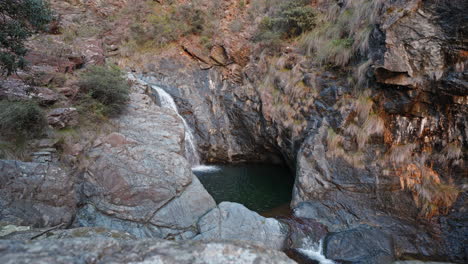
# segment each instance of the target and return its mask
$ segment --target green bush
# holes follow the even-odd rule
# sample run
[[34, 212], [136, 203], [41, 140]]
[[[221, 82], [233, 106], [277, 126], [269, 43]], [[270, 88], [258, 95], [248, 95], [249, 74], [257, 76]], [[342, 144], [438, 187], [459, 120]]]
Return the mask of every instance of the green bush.
[[1, 0], [0, 5], [0, 73], [9, 75], [15, 72], [19, 68], [24, 68], [26, 63], [24, 57], [26, 54], [27, 50], [24, 43], [34, 32], [34, 30], [45, 29], [45, 27], [52, 19], [52, 13], [48, 6], [47, 2], [40, 0], [6, 0], [8, 1]]
[[326, 65], [341, 66], [346, 66], [352, 59], [360, 56], [367, 57], [370, 36], [374, 27], [378, 22], [380, 11], [385, 1], [365, 0], [360, 1], [350, 1], [342, 8], [336, 3], [330, 6], [327, 11], [316, 16], [317, 26], [311, 31], [304, 35], [302, 41], [309, 54], [313, 54], [316, 62]]
[[125, 107], [129, 99], [130, 86], [124, 76], [123, 72], [117, 66], [93, 66], [80, 76], [79, 87], [80, 85], [80, 91], [84, 94], [81, 99], [84, 101], [94, 100], [101, 105], [100, 110], [104, 115], [111, 116], [120, 114]]
[[145, 47], [155, 47], [160, 48], [170, 43], [175, 41], [184, 36], [192, 34], [200, 35], [210, 37], [212, 34], [212, 24], [208, 13], [198, 8], [193, 4], [173, 5], [169, 5], [167, 9], [161, 9], [154, 13], [147, 15], [143, 21], [135, 21], [130, 28], [131, 38], [135, 41], [137, 45]]
[[23, 101], [13, 102], [5, 100], [0, 101], [0, 126], [1, 134], [5, 135], [33, 137], [38, 135], [42, 132], [46, 125], [46, 121], [44, 113], [40, 107], [34, 101]]
[[270, 11], [271, 14], [263, 19], [259, 26], [256, 39], [262, 41], [268, 36], [274, 35], [278, 35], [282, 38], [289, 38], [296, 37], [307, 31], [310, 31], [315, 25], [315, 11], [309, 4], [310, 1], [304, 0], [291, 0], [280, 4], [277, 8]]

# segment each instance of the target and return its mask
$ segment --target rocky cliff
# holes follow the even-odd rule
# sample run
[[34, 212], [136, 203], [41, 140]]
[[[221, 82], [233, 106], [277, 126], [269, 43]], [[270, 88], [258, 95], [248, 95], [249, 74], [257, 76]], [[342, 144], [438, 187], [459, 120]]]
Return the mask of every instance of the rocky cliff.
[[[62, 48], [67, 55], [58, 57], [56, 69], [73, 69], [103, 61], [114, 62], [137, 74], [147, 83], [162, 87], [175, 98], [180, 113], [193, 129], [202, 159], [206, 162], [236, 163], [247, 162], [286, 163], [296, 172], [291, 208], [298, 223], [286, 225], [272, 219], [266, 219], [238, 205], [226, 203], [217, 206], [192, 173], [183, 153], [183, 126], [174, 114], [153, 104], [145, 87], [136, 86], [128, 111], [83, 151], [87, 157], [75, 182], [69, 184], [74, 191], [63, 193], [63, 202], [20, 195], [21, 191], [0, 185], [7, 198], [0, 199], [0, 205], [19, 204], [25, 208], [35, 208], [26, 214], [11, 209], [0, 211], [0, 219], [13, 219], [14, 224], [48, 226], [73, 223], [82, 226], [100, 226], [129, 232], [138, 237], [154, 237], [170, 239], [234, 239], [278, 249], [303, 243], [295, 227], [299, 225], [324, 243], [324, 253], [328, 258], [345, 263], [390, 263], [397, 259], [425, 259], [466, 263], [466, 161], [468, 124], [467, 41], [467, 2], [460, 0], [419, 0], [305, 1], [314, 11], [314, 27], [299, 37], [267, 42], [256, 40], [258, 30], [274, 12], [275, 3], [261, 0], [239, 1], [122, 1], [52, 1], [52, 5], [61, 15], [62, 34], [52, 36], [48, 41]], [[37, 52], [44, 43], [44, 38], [39, 37], [30, 42]], [[71, 204], [59, 219], [54, 212], [63, 208], [63, 203]], [[58, 89], [63, 94], [73, 93], [73, 86]], [[5, 172], [17, 163], [4, 161]], [[20, 187], [24, 179], [9, 179]], [[27, 167], [42, 165], [20, 163], [23, 170]], [[63, 175], [57, 167], [50, 175]], [[240, 220], [250, 223], [237, 227]], [[19, 95], [12, 87], [10, 95]], [[76, 64], [76, 53], [81, 60]]]

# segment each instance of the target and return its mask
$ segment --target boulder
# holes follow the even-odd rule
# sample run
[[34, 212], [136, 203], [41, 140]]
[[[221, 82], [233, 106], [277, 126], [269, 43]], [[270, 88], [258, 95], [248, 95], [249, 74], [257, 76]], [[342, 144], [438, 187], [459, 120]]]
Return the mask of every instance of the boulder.
[[79, 89], [78, 87], [61, 87], [56, 89], [61, 94], [67, 97], [73, 97], [78, 93]]
[[282, 252], [264, 249], [244, 244], [236, 243], [219, 242], [205, 243], [198, 241], [173, 242], [164, 240], [151, 239], [137, 240], [125, 240], [106, 238], [74, 238], [72, 239], [58, 239], [29, 242], [14, 240], [0, 240], [0, 248], [2, 253], [0, 257], [0, 263], [7, 264], [20, 264], [27, 263], [50, 264], [74, 263], [78, 264], [93, 263], [150, 263], [173, 264], [278, 264], [295, 264]]
[[195, 239], [200, 240], [231, 240], [248, 242], [261, 247], [270, 248], [279, 250], [284, 248], [288, 231], [288, 227], [284, 224], [272, 218], [266, 218], [261, 216], [255, 212], [251, 211], [244, 206], [240, 204], [228, 202], [222, 202], [218, 207], [212, 210], [200, 219], [198, 226], [200, 233]]
[[77, 109], [72, 107], [68, 107], [70, 108], [58, 108], [54, 109], [49, 112], [48, 111], [47, 118], [48, 124], [55, 128], [60, 129], [67, 127], [72, 127], [78, 125], [78, 121], [79, 115]]
[[390, 236], [375, 228], [363, 226], [351, 230], [330, 234], [326, 237], [324, 246], [325, 256], [329, 259], [331, 259], [340, 263], [358, 264], [372, 264], [376, 263], [383, 264], [391, 264], [395, 259], [395, 255], [393, 249], [393, 242]]
[[214, 45], [216, 46], [213, 46], [210, 52], [210, 57], [217, 65], [224, 66], [228, 64], [229, 62], [229, 58], [224, 47], [219, 45]]
[[38, 101], [38, 103], [45, 106], [54, 104], [55, 102], [59, 100], [59, 94], [52, 90], [48, 88], [44, 87], [34, 87], [32, 94], [33, 98]]
[[8, 79], [6, 80], [0, 80], [0, 99], [17, 100], [27, 100], [32, 98], [31, 93], [33, 92], [34, 88], [20, 80], [16, 79]]
[[75, 223], [79, 226], [100, 226], [128, 232], [138, 237], [152, 237], [184, 239], [193, 237], [198, 233], [196, 223], [200, 217], [216, 206], [214, 201], [191, 171], [191, 167], [184, 156], [184, 127], [181, 119], [170, 110], [158, 107], [145, 93], [145, 88], [137, 85], [132, 88], [137, 91], [131, 94], [129, 106], [125, 113], [112, 121], [118, 129], [97, 139], [92, 149], [87, 152], [90, 161], [84, 174], [82, 207], [77, 215]]
[[70, 224], [76, 210], [76, 205], [77, 201], [74, 189], [75, 184], [73, 178], [68, 172], [56, 165], [5, 160], [0, 160], [0, 222], [8, 223], [20, 226], [48, 227], [63, 224]]

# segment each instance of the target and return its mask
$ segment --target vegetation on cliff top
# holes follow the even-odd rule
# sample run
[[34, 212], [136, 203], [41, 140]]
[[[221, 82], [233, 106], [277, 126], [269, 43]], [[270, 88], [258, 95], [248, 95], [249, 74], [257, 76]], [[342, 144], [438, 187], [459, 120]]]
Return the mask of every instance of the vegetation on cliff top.
[[24, 41], [29, 37], [30, 37], [35, 29], [44, 29], [45, 27], [52, 19], [51, 11], [46, 3], [41, 0], [4, 0], [0, 2], [0, 73], [9, 75], [16, 71], [17, 68], [23, 68], [26, 64], [24, 57], [27, 51], [24, 45]]
[[274, 1], [271, 3], [264, 3], [266, 11], [266, 15], [262, 20], [253, 39], [254, 41], [263, 43], [264, 44], [271, 49], [278, 49], [284, 40], [300, 36], [302, 34], [313, 29], [315, 25], [315, 19], [316, 13], [307, 0], [295, 0], [293, 1], [288, 1], [277, 3]]
[[211, 13], [198, 7], [196, 3], [162, 5], [157, 3], [145, 3], [151, 12], [136, 16], [130, 28], [130, 44], [133, 40], [138, 48], [161, 48], [172, 42], [179, 40], [180, 38], [191, 34], [200, 35], [205, 38], [211, 38], [214, 25]]
[[124, 110], [129, 99], [130, 86], [125, 77], [123, 72], [117, 66], [91, 66], [88, 70], [81, 74], [79, 84], [81, 92], [81, 101], [82, 109], [86, 111], [91, 111], [95, 114], [106, 116], [114, 116], [119, 114]]

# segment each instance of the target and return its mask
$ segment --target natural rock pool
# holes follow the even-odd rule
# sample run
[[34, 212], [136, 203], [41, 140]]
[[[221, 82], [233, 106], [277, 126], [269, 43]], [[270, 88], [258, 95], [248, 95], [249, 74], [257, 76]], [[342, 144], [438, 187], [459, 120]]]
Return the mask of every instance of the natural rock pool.
[[217, 203], [226, 201], [239, 203], [254, 211], [261, 213], [267, 212], [279, 207], [283, 206], [291, 201], [292, 190], [294, 182], [294, 178], [291, 171], [287, 167], [275, 165], [243, 164], [241, 165], [232, 165], [198, 166], [193, 168], [193, 172], [199, 179], [207, 190], [213, 197]]

